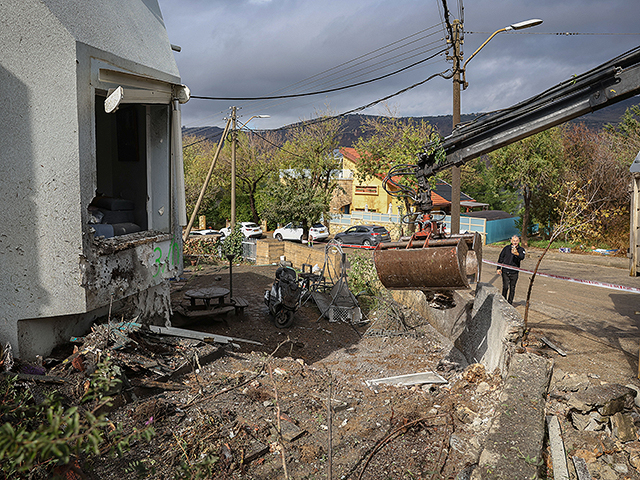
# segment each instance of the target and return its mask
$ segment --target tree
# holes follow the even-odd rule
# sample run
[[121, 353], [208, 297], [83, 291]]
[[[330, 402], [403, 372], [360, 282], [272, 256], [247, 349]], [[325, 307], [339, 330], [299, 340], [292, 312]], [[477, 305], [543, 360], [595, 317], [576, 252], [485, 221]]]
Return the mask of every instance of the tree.
[[[495, 177], [487, 156], [483, 156], [473, 160], [461, 166], [461, 190], [479, 202], [488, 204], [490, 210], [500, 210], [515, 214], [519, 211], [521, 202], [519, 198], [517, 189], [511, 185], [498, 182]], [[448, 171], [440, 177], [445, 181], [449, 181]]]
[[528, 245], [528, 230], [533, 209], [537, 208], [538, 212], [543, 212], [550, 207], [546, 202], [550, 194], [556, 193], [561, 170], [562, 149], [561, 132], [557, 127], [529, 137], [493, 152], [489, 156], [494, 177], [497, 185], [503, 185], [517, 189], [521, 194], [523, 202], [522, 231], [522, 240], [524, 245]]
[[[432, 126], [423, 121], [417, 122], [412, 119], [405, 121], [395, 116], [389, 111], [390, 116], [370, 117], [365, 119], [363, 129], [371, 133], [369, 139], [359, 138], [355, 146], [360, 158], [358, 165], [358, 176], [364, 181], [376, 176], [386, 176], [391, 168], [402, 165], [413, 165], [417, 163], [419, 153], [424, 150], [426, 144], [432, 141], [439, 141], [439, 136]], [[414, 189], [418, 188], [414, 175], [412, 175], [402, 177], [398, 182]], [[404, 197], [405, 211], [410, 213], [412, 204], [410, 197]]]
[[629, 196], [628, 189], [629, 175], [628, 166], [633, 158], [619, 159], [617, 150], [625, 148], [630, 139], [625, 135], [620, 138], [615, 130], [600, 132], [591, 131], [582, 124], [567, 127], [563, 132], [565, 168], [562, 175], [562, 184], [573, 182], [583, 190], [586, 197], [590, 199], [589, 212], [597, 210], [598, 214], [589, 225], [590, 228], [572, 233], [573, 241], [609, 243], [619, 248], [626, 248], [629, 224], [628, 219]]
[[[273, 180], [275, 175], [279, 170], [279, 160], [277, 142], [278, 140], [274, 132], [263, 132], [259, 134], [248, 132], [238, 132], [238, 141], [236, 151], [236, 182], [237, 208], [243, 204], [243, 195], [245, 196], [253, 223], [260, 224], [260, 214], [257, 201], [260, 191], [269, 180]], [[227, 143], [221, 155], [221, 163], [219, 173], [220, 183], [226, 191], [230, 191], [231, 165], [231, 144]]]
[[[187, 212], [188, 219], [193, 211], [217, 148], [217, 143], [210, 140], [200, 140], [194, 136], [186, 136], [182, 139], [185, 146], [183, 149], [185, 184], [185, 192]], [[199, 209], [200, 214], [206, 215], [210, 222], [217, 216], [217, 212], [223, 191], [220, 183], [216, 181], [214, 176], [208, 186]]]
[[271, 183], [264, 191], [262, 196], [263, 214], [269, 221], [285, 223], [290, 221], [301, 224], [304, 230], [303, 238], [307, 238], [309, 225], [319, 221], [322, 216], [328, 217], [331, 199], [338, 185], [334, 173], [340, 166], [334, 152], [338, 147], [342, 120], [324, 113], [316, 122], [303, 122], [292, 131], [290, 139], [284, 144], [279, 153], [279, 180]]
[[580, 185], [575, 181], [563, 183], [553, 197], [557, 202], [557, 219], [551, 231], [547, 245], [540, 256], [530, 279], [527, 293], [524, 317], [524, 325], [526, 331], [533, 283], [542, 260], [555, 240], [562, 235], [579, 235], [583, 232], [591, 230], [593, 223], [597, 221], [602, 205], [598, 206], [595, 202], [594, 192], [590, 192], [588, 186]]

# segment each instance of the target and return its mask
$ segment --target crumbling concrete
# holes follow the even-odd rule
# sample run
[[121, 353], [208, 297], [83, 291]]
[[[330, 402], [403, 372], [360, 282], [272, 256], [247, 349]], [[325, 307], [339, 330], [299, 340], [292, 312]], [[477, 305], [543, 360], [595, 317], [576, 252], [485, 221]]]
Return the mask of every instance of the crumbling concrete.
[[439, 309], [430, 306], [425, 293], [418, 291], [394, 291], [393, 295], [396, 300], [417, 311], [440, 333], [447, 337], [463, 355], [468, 363], [482, 363], [489, 372], [498, 368], [504, 374], [512, 351], [524, 332], [524, 321], [514, 308], [506, 302], [496, 288], [489, 284], [479, 283], [474, 297], [469, 291], [454, 291], [454, 307], [450, 309]]
[[471, 477], [475, 480], [486, 479], [499, 479], [536, 478], [542, 463], [542, 453], [545, 429], [545, 409], [546, 395], [552, 371], [552, 362], [534, 354], [515, 354], [512, 359], [500, 401], [502, 407], [494, 419], [476, 470]]

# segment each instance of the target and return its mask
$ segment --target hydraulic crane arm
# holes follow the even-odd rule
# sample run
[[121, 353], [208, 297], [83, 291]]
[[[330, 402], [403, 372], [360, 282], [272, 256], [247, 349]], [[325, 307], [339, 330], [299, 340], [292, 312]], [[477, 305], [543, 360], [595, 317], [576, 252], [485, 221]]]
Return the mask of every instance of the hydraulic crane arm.
[[421, 154], [418, 166], [427, 177], [452, 166], [460, 166], [468, 161], [517, 141], [588, 113], [604, 108], [631, 97], [640, 93], [640, 46], [583, 74], [572, 78], [542, 93], [509, 108], [488, 115], [458, 128], [442, 141], [441, 146], [446, 155], [446, 159], [436, 164], [433, 155]]
[[[384, 188], [391, 196], [412, 198], [415, 210], [407, 214], [403, 220], [418, 225], [419, 229], [402, 250], [391, 250], [401, 245], [378, 246], [373, 255], [380, 281], [389, 288], [433, 290], [443, 291], [468, 287], [470, 278], [479, 279], [482, 253], [479, 235], [445, 235], [431, 214], [433, 208], [429, 178], [445, 169], [461, 165], [482, 155], [565, 122], [624, 100], [640, 93], [640, 46], [602, 65], [509, 108], [481, 116], [473, 121], [457, 128], [440, 142], [427, 144], [418, 159], [417, 165], [402, 165], [392, 168], [384, 181]], [[403, 176], [413, 177], [417, 182], [417, 189], [398, 180]]]

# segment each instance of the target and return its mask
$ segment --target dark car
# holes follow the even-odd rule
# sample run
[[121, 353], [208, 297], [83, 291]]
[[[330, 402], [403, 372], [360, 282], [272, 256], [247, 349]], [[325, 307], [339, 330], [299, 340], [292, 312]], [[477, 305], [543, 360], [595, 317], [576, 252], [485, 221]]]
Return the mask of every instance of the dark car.
[[384, 227], [376, 225], [360, 225], [349, 227], [346, 231], [336, 234], [334, 239], [344, 244], [373, 246], [383, 242], [390, 242], [390, 235], [388, 230]]

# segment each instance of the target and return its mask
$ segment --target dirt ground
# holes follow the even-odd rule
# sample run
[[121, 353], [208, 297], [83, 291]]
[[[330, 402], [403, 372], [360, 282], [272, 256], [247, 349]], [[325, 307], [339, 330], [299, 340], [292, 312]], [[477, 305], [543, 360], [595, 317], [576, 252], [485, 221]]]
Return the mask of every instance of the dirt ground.
[[[276, 266], [234, 266], [233, 294], [249, 301], [243, 314], [230, 313], [185, 324], [185, 318], [176, 313], [173, 322], [183, 328], [234, 338], [225, 346], [172, 337], [136, 335], [134, 342], [110, 352], [131, 383], [118, 396], [108, 419], [128, 432], [151, 424], [156, 434], [149, 442], [138, 441], [119, 459], [105, 455], [85, 461], [81, 467], [87, 478], [104, 479], [128, 478], [347, 479], [466, 479], [464, 471], [476, 463], [499, 401], [502, 385], [501, 377], [477, 364], [461, 369], [445, 359], [452, 346], [417, 314], [396, 304], [369, 313], [367, 321], [360, 325], [328, 322], [310, 299], [297, 313], [292, 327], [278, 330], [270, 319], [263, 301], [264, 292], [273, 284]], [[578, 432], [570, 426], [568, 405], [559, 394], [549, 400], [548, 410], [560, 418], [569, 451], [590, 455], [592, 478], [639, 478], [624, 447], [612, 440], [610, 432]], [[607, 379], [607, 363], [612, 357], [595, 355], [602, 347], [594, 337], [581, 359], [576, 354], [563, 359], [539, 342], [539, 335], [551, 336], [548, 328], [553, 319], [535, 316], [528, 349], [558, 361], [551, 384], [570, 384], [579, 390]], [[173, 308], [183, 303], [185, 290], [201, 287], [229, 287], [228, 268], [208, 265], [187, 268], [182, 277], [171, 283]], [[413, 386], [368, 386], [365, 380], [426, 371], [439, 373], [448, 383]], [[78, 396], [86, 376], [67, 364], [54, 373], [69, 375]], [[565, 344], [575, 334], [584, 345], [584, 332], [563, 328]], [[540, 472], [552, 479], [549, 459], [545, 458]], [[60, 358], [68, 358], [69, 351], [60, 351]], [[583, 371], [589, 361], [589, 376]], [[594, 361], [603, 369], [594, 369]]]
[[[450, 368], [438, 371], [449, 383], [409, 387], [367, 386], [365, 380], [419, 372], [436, 371], [440, 360], [447, 354], [451, 346], [421, 318], [405, 309], [401, 323], [378, 312], [378, 317], [359, 326], [326, 321], [311, 300], [297, 312], [293, 327], [279, 330], [270, 320], [262, 297], [274, 279], [275, 267], [234, 266], [233, 292], [250, 302], [243, 315], [228, 314], [181, 327], [235, 338], [235, 346], [205, 345], [195, 340], [184, 340], [162, 351], [136, 336], [139, 342], [113, 354], [115, 358], [135, 355], [138, 363], [180, 364], [176, 357], [192, 359], [188, 372], [166, 383], [168, 389], [143, 387], [135, 378], [140, 372], [125, 368], [134, 386], [108, 418], [128, 431], [152, 422], [156, 434], [149, 443], [139, 441], [121, 458], [104, 457], [87, 462], [83, 469], [89, 478], [179, 478], [300, 479], [345, 478], [382, 479], [451, 478], [476, 461], [498, 398], [501, 379], [477, 365], [458, 371]], [[228, 286], [228, 270], [210, 266], [187, 270], [181, 280], [173, 283], [173, 302], [181, 303], [185, 289], [201, 286]], [[199, 358], [191, 355], [200, 348]], [[258, 341], [259, 346], [242, 340]]]

